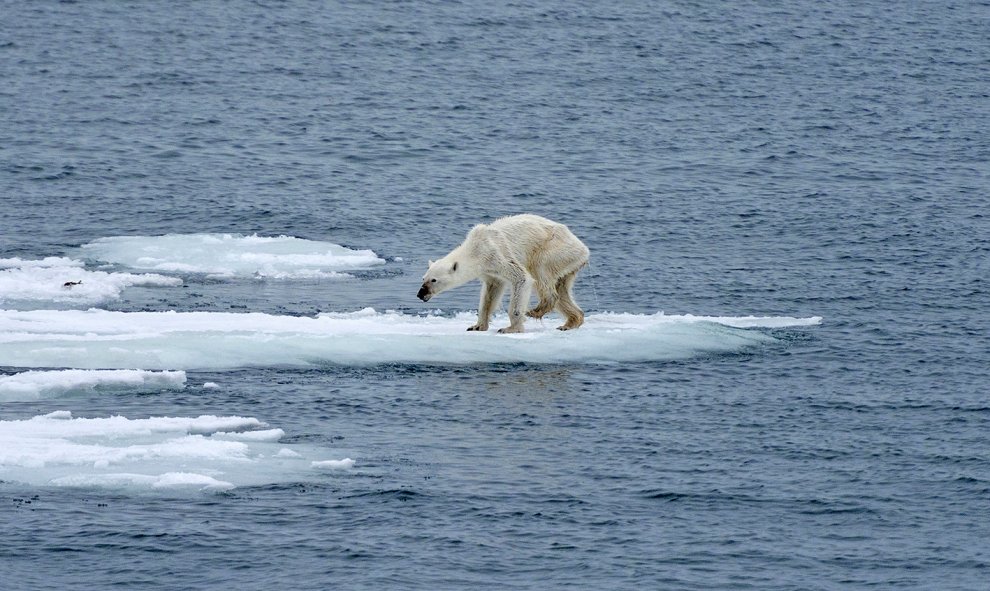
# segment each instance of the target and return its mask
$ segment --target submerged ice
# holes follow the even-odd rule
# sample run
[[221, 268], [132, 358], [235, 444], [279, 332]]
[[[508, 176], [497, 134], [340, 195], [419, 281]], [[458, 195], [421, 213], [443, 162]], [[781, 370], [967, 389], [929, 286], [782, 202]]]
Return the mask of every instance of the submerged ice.
[[173, 390], [182, 390], [186, 383], [186, 373], [182, 371], [155, 371], [124, 369], [106, 370], [68, 369], [52, 371], [28, 371], [6, 376], [0, 376], [0, 402], [27, 401], [79, 393], [100, 392], [123, 392]]
[[599, 313], [588, 315], [581, 330], [557, 332], [555, 320], [527, 322], [525, 334], [511, 335], [465, 332], [473, 320], [469, 313], [453, 317], [417, 316], [366, 309], [358, 312], [299, 317], [252, 313], [181, 312], [123, 312], [94, 310], [82, 311], [0, 311], [0, 366], [34, 368], [128, 369], [163, 370], [220, 369], [257, 366], [362, 365], [386, 363], [434, 364], [439, 365], [502, 362], [545, 363], [596, 363], [656, 361], [686, 358], [702, 354], [739, 352], [754, 346], [774, 342], [774, 338], [757, 329], [805, 326], [818, 324], [821, 318], [757, 317], [709, 317]]
[[98, 418], [77, 418], [67, 411], [59, 411], [23, 420], [0, 421], [0, 480], [39, 486], [77, 486], [115, 488], [225, 490], [233, 487], [317, 480], [333, 464], [338, 470], [353, 467], [354, 461], [319, 447], [279, 443], [285, 434], [281, 429], [272, 428], [255, 418], [238, 416], [158, 417], [131, 419], [121, 416]]
[[85, 257], [117, 264], [134, 269], [178, 273], [198, 273], [224, 277], [312, 278], [340, 277], [347, 271], [367, 269], [385, 264], [372, 250], [352, 250], [336, 244], [287, 236], [267, 237], [255, 235], [244, 236], [233, 234], [171, 234], [162, 236], [125, 236], [101, 238], [81, 247]]

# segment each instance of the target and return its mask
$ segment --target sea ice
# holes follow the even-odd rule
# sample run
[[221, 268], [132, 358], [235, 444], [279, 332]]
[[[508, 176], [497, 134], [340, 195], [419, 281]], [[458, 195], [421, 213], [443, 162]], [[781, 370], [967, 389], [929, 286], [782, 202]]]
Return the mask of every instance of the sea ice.
[[342, 460], [334, 460], [312, 461], [311, 466], [316, 469], [323, 470], [335, 470], [352, 468], [355, 464], [354, 460], [350, 458], [346, 458]]
[[74, 393], [135, 391], [150, 390], [178, 390], [185, 387], [186, 375], [185, 371], [152, 371], [127, 369], [109, 370], [92, 370], [72, 369], [49, 371], [28, 371], [0, 377], [0, 401], [27, 401], [61, 396]]
[[356, 312], [300, 317], [256, 313], [72, 311], [0, 311], [0, 366], [17, 367], [135, 368], [148, 369], [220, 369], [259, 366], [365, 365], [383, 363], [433, 364], [438, 365], [482, 363], [619, 363], [681, 359], [703, 354], [738, 352], [777, 340], [756, 328], [778, 328], [811, 326], [820, 323], [821, 318], [757, 317], [709, 317], [599, 313], [587, 315], [585, 325], [574, 331], [555, 331], [558, 320], [527, 321], [525, 334], [506, 335], [465, 331], [475, 321], [469, 313], [453, 317], [418, 316], [367, 309]]
[[137, 274], [84, 269], [81, 261], [63, 258], [50, 257], [42, 260], [0, 259], [0, 307], [35, 307], [48, 304], [64, 307], [95, 305], [119, 299], [124, 288], [134, 286], [173, 287], [182, 285], [182, 279], [155, 274]]
[[278, 442], [286, 434], [280, 429], [272, 429], [256, 418], [235, 416], [163, 417], [131, 419], [121, 416], [76, 419], [70, 411], [57, 411], [25, 420], [0, 421], [0, 480], [38, 486], [66, 486], [111, 488], [225, 490], [233, 487], [311, 481], [314, 463], [338, 462], [341, 468], [354, 464], [351, 459], [325, 460], [328, 450], [320, 447]]
[[305, 317], [252, 313], [196, 312], [120, 312], [100, 310], [26, 311], [0, 310], [0, 366], [17, 367], [135, 368], [148, 369], [222, 369], [258, 366], [366, 365], [381, 363], [405, 363], [443, 365], [478, 363], [617, 363], [682, 359], [703, 354], [740, 352], [753, 346], [775, 342], [775, 338], [753, 328], [810, 326], [820, 323], [820, 318], [695, 317], [658, 314], [589, 314], [580, 330], [562, 332], [554, 329], [559, 321], [527, 321], [525, 333], [514, 335], [465, 331], [475, 321], [469, 313], [453, 317], [416, 316], [394, 312], [377, 312], [369, 308], [357, 312]]
[[234, 234], [172, 234], [161, 236], [125, 236], [101, 238], [82, 247], [83, 254], [88, 258], [120, 264], [135, 269], [177, 273], [199, 273], [222, 277], [307, 278], [332, 278], [349, 276], [343, 272], [373, 268], [386, 262], [370, 250], [353, 250], [333, 243], [309, 240], [288, 236], [266, 237], [254, 235], [246, 236]]

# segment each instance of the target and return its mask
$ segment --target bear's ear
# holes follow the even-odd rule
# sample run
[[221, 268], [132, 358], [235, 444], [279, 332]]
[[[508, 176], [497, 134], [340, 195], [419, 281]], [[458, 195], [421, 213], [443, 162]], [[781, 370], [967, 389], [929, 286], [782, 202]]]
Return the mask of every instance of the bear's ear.
[[458, 267], [458, 263], [456, 262], [455, 261], [452, 268], [452, 272], [456, 272]]
[[428, 266], [432, 267], [434, 263], [434, 261], [432, 260], [428, 260]]

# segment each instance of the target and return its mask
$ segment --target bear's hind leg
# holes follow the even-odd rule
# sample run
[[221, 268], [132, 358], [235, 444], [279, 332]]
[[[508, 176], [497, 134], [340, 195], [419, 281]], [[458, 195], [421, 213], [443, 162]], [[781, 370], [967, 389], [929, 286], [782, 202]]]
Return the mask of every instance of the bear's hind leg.
[[572, 291], [572, 287], [576, 278], [577, 272], [576, 270], [560, 278], [557, 283], [557, 309], [564, 315], [566, 320], [564, 325], [557, 328], [560, 330], [571, 330], [580, 327], [584, 322], [584, 314], [573, 299]]

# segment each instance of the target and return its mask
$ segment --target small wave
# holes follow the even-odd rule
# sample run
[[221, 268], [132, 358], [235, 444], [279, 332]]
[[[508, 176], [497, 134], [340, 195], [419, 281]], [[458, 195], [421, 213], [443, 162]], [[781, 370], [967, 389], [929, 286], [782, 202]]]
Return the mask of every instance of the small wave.
[[187, 374], [183, 371], [153, 371], [122, 369], [118, 370], [83, 370], [76, 369], [53, 371], [29, 371], [7, 376], [0, 376], [0, 402], [27, 401], [61, 396], [75, 393], [136, 391], [157, 390], [182, 390], [185, 386]]
[[[589, 315], [580, 330], [563, 332], [553, 329], [560, 321], [528, 322], [525, 333], [511, 335], [465, 332], [474, 320], [470, 313], [449, 317], [408, 315], [396, 312], [379, 313], [370, 308], [358, 312], [305, 317], [282, 316], [257, 313], [73, 311], [0, 311], [0, 366], [37, 368], [68, 367], [87, 369], [223, 369], [257, 366], [307, 366], [329, 364], [362, 366], [387, 363], [441, 365], [484, 363], [616, 363], [672, 360], [707, 354], [734, 353], [779, 340], [754, 328], [776, 328], [816, 325], [821, 318], [753, 317], [707, 317], [600, 313]], [[496, 326], [507, 322], [496, 317]]]
[[369, 491], [353, 494], [343, 496], [342, 498], [373, 498], [385, 501], [397, 500], [405, 502], [429, 496], [424, 493], [405, 488], [392, 489]]
[[785, 507], [796, 513], [808, 515], [837, 515], [854, 514], [873, 515], [876, 511], [862, 503], [831, 499], [826, 500], [817, 498], [783, 496], [771, 494], [753, 494], [728, 492], [717, 490], [682, 492], [655, 489], [643, 491], [643, 498], [669, 503], [684, 503], [705, 506], [724, 506], [733, 504], [746, 505], [762, 505], [767, 504]]
[[172, 273], [203, 274], [216, 277], [258, 277], [276, 279], [289, 279], [336, 278], [349, 276], [345, 271], [366, 270], [386, 263], [371, 250], [352, 250], [336, 244], [286, 236], [268, 237], [253, 235], [246, 236], [234, 234], [171, 234], [160, 236], [126, 236], [101, 238], [81, 247], [85, 257], [121, 265], [133, 269]]
[[354, 465], [351, 459], [328, 459], [329, 450], [313, 446], [279, 443], [285, 432], [272, 428], [255, 418], [234, 416], [162, 417], [131, 419], [121, 416], [101, 418], [76, 418], [66, 410], [23, 420], [0, 421], [0, 480], [39, 486], [118, 488], [151, 490], [174, 489], [221, 491], [236, 487], [319, 480]]

